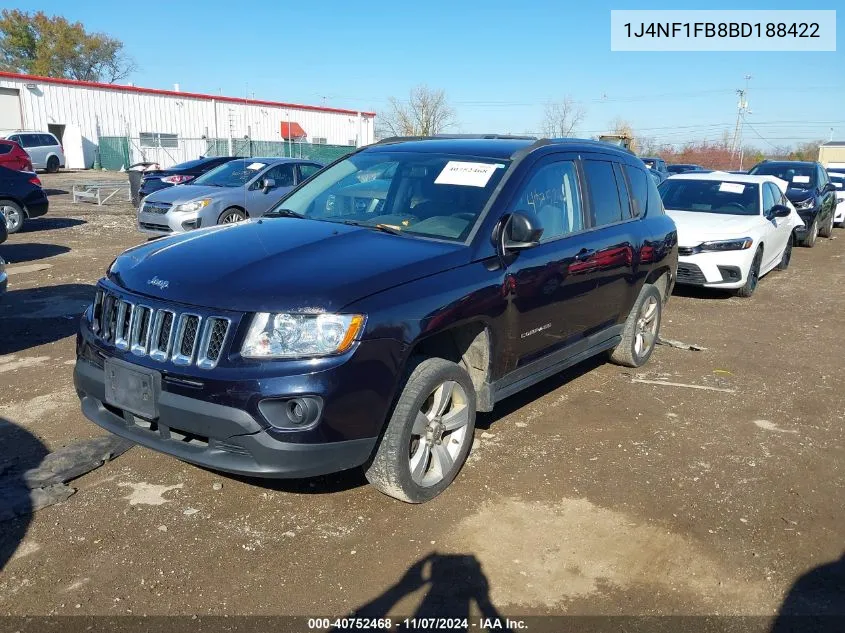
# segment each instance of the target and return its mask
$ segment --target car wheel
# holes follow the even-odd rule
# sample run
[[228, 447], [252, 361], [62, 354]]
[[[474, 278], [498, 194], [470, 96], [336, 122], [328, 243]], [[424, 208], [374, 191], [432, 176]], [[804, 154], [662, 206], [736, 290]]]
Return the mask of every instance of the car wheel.
[[790, 235], [780, 261], [777, 265], [777, 270], [786, 270], [789, 266], [791, 259], [793, 244], [793, 237], [794, 236]]
[[420, 503], [432, 499], [448, 487], [460, 470], [466, 459], [472, 444], [476, 411], [476, 396], [474, 387], [469, 375], [461, 366], [441, 358], [426, 358], [414, 364], [385, 431], [373, 460], [366, 472], [366, 477], [372, 485], [385, 494], [409, 503]]
[[745, 285], [738, 289], [735, 294], [740, 297], [747, 298], [752, 296], [758, 284], [763, 253], [762, 249], [758, 249], [750, 267]]
[[817, 219], [814, 219], [806, 235], [800, 244], [805, 247], [811, 248], [815, 245], [818, 233], [818, 223]]
[[52, 156], [47, 160], [46, 171], [49, 173], [55, 173], [59, 171], [59, 160], [56, 156]]
[[233, 208], [229, 208], [222, 213], [218, 220], [218, 224], [237, 223], [245, 220], [246, 216], [245, 212], [239, 209]]
[[9, 200], [0, 200], [0, 213], [4, 216], [8, 234], [13, 234], [18, 232], [24, 224], [25, 216], [23, 209], [16, 202]]
[[661, 294], [654, 285], [645, 284], [625, 323], [622, 335], [622, 340], [610, 354], [610, 360], [616, 364], [628, 367], [639, 367], [645, 364], [651, 356], [659, 334], [663, 303]]
[[828, 238], [832, 237], [834, 222], [834, 217], [832, 213], [830, 219], [826, 224], [824, 228], [820, 230], [819, 234], [823, 237]]

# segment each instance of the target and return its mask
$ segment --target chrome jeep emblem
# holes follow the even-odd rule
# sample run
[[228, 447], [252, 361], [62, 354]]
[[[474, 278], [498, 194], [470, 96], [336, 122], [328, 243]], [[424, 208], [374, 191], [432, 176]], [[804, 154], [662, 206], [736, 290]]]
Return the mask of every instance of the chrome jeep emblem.
[[169, 285], [169, 281], [160, 279], [155, 276], [151, 279], [147, 281], [148, 285], [152, 285], [157, 287], [162, 290], [165, 290]]

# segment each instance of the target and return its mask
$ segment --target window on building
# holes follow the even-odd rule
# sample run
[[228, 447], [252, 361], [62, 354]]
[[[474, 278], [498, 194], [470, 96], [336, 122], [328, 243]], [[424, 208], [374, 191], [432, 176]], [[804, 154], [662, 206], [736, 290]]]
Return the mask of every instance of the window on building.
[[323, 137], [314, 137], [312, 141], [313, 144], [327, 144], [327, 139]]
[[139, 134], [140, 146], [143, 148], [178, 148], [178, 135], [169, 133], [147, 132], [142, 132]]

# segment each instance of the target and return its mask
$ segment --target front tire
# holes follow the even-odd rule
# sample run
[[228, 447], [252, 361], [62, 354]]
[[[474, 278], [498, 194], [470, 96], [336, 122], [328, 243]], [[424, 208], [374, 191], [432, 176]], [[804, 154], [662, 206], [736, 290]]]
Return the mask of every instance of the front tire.
[[802, 241], [801, 245], [808, 248], [812, 248], [815, 245], [818, 233], [818, 221], [816, 217], [812, 223], [808, 230], [807, 234]]
[[790, 235], [786, 246], [783, 252], [782, 257], [776, 268], [781, 271], [786, 270], [789, 266], [791, 259], [793, 244], [794, 236]]
[[0, 213], [5, 219], [8, 234], [13, 234], [19, 232], [23, 226], [25, 218], [25, 214], [21, 206], [15, 202], [10, 200], [0, 200]]
[[218, 224], [238, 223], [245, 220], [247, 216], [245, 212], [236, 208], [227, 208], [220, 216], [218, 220]]
[[464, 464], [472, 444], [476, 411], [476, 396], [474, 387], [469, 375], [461, 366], [440, 358], [427, 358], [417, 363], [409, 375], [366, 476], [370, 483], [384, 494], [409, 503], [421, 503], [434, 498], [449, 486]]
[[750, 267], [745, 285], [740, 288], [736, 291], [736, 296], [744, 298], [747, 298], [752, 296], [758, 284], [763, 252], [762, 250], [758, 248]]
[[834, 216], [835, 215], [831, 214], [830, 220], [820, 232], [819, 231], [820, 236], [827, 238], [831, 238], [832, 237], [834, 222]]
[[634, 368], [644, 365], [651, 356], [658, 337], [662, 314], [663, 299], [655, 285], [645, 284], [642, 289], [639, 296], [627, 318], [622, 334], [622, 340], [610, 354], [610, 360], [619, 365]]

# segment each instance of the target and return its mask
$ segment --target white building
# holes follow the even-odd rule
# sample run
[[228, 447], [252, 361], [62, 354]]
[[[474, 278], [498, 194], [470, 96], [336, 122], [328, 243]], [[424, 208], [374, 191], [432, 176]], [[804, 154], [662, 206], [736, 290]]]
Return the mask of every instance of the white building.
[[283, 142], [323, 144], [361, 147], [374, 141], [374, 113], [351, 110], [184, 92], [176, 85], [173, 90], [161, 90], [125, 85], [95, 83], [0, 72], [0, 137], [18, 129], [51, 132], [61, 139], [69, 168], [89, 168], [94, 165], [98, 146], [105, 166], [106, 147], [118, 146], [131, 164], [145, 160], [166, 166], [208, 154], [236, 153], [245, 156], [244, 144], [249, 143], [251, 155], [262, 155], [262, 151], [278, 156], [291, 151]]

